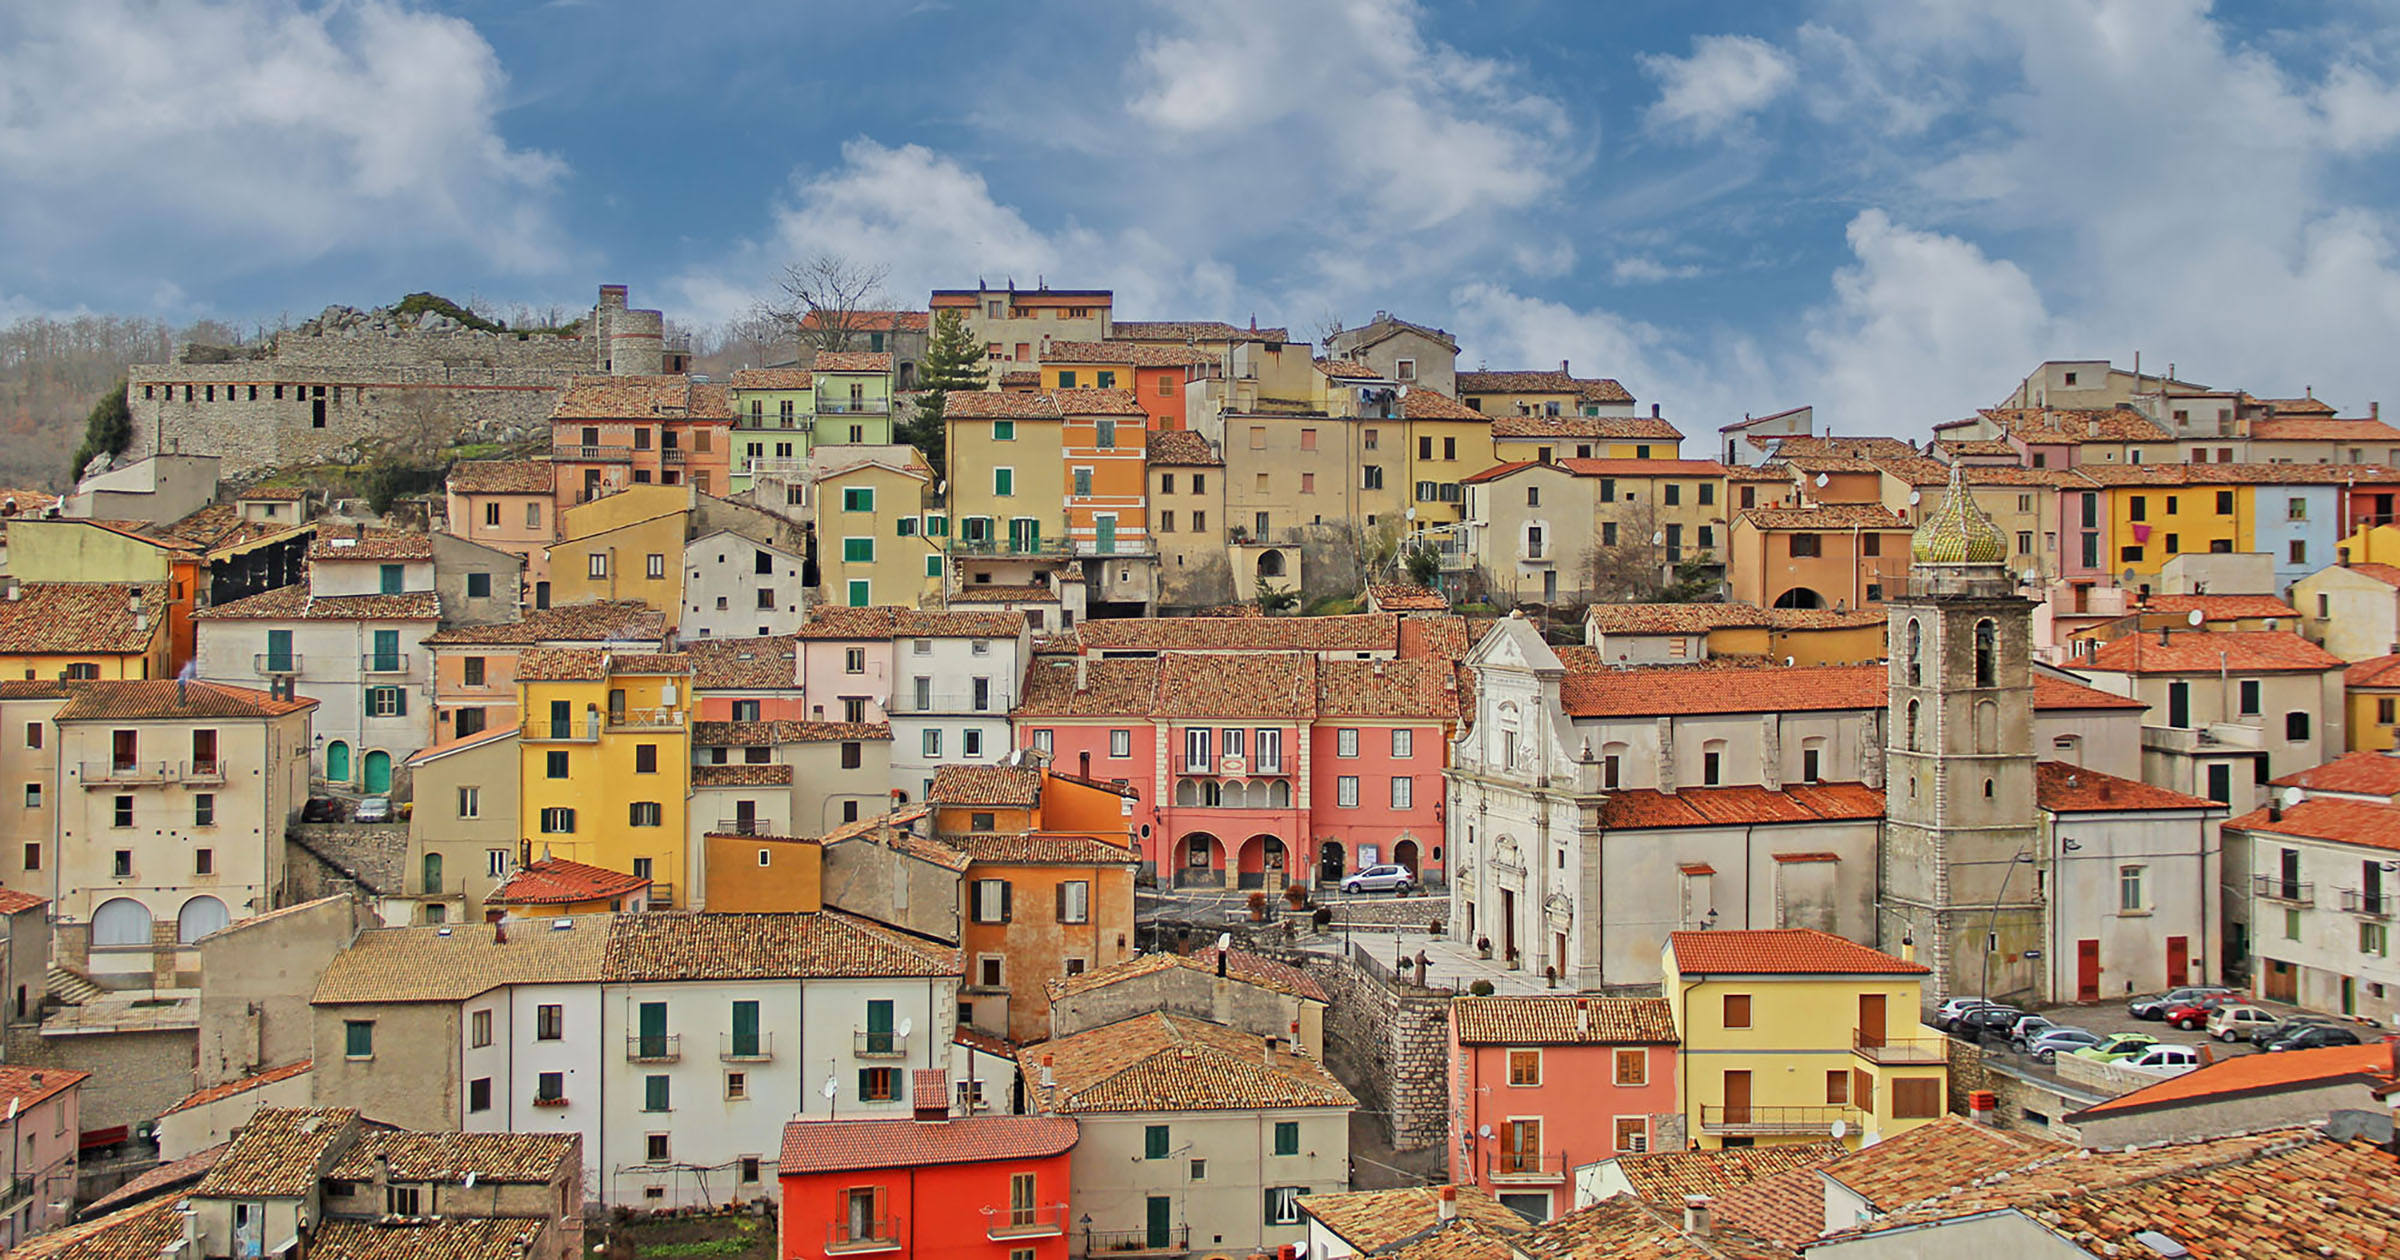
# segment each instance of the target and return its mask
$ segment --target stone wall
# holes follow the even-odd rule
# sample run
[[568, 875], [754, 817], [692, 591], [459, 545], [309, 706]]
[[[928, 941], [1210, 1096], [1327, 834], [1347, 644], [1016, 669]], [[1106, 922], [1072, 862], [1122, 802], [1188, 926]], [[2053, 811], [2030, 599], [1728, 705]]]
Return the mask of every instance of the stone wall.
[[1417, 990], [1410, 986], [1386, 984], [1345, 958], [1296, 951], [1285, 958], [1317, 979], [1332, 1000], [1325, 1017], [1326, 1065], [1358, 1099], [1360, 1108], [1374, 1117], [1393, 1150], [1405, 1152], [1437, 1147], [1446, 1141], [1449, 1121], [1448, 993]]

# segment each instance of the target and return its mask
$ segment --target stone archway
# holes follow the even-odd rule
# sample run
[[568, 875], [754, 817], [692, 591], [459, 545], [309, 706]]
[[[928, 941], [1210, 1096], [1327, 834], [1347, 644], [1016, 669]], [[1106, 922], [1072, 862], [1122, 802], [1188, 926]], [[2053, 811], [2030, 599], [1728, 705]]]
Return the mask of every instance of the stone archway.
[[1822, 609], [1828, 607], [1822, 595], [1810, 588], [1802, 587], [1794, 587], [1784, 592], [1775, 599], [1772, 606], [1781, 609]]
[[1419, 846], [1413, 838], [1403, 838], [1394, 843], [1391, 859], [1393, 863], [1406, 869], [1412, 877], [1422, 883], [1423, 879], [1420, 867]]
[[1224, 887], [1225, 875], [1222, 841], [1208, 832], [1195, 832], [1186, 835], [1176, 844], [1174, 885], [1178, 887]]
[[1243, 889], [1270, 889], [1280, 884], [1289, 866], [1285, 846], [1280, 837], [1262, 833], [1250, 837], [1242, 843], [1236, 862], [1238, 888]]
[[1338, 886], [1347, 872], [1347, 852], [1339, 840], [1326, 840], [1320, 845], [1318, 865], [1318, 880], [1322, 883]]

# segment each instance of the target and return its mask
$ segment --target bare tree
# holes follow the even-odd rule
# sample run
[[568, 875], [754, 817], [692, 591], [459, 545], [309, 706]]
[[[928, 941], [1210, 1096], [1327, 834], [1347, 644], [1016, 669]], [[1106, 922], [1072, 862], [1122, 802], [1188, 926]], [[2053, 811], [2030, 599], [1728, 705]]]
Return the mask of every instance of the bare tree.
[[1322, 357], [1332, 357], [1331, 340], [1344, 331], [1344, 323], [1339, 313], [1331, 307], [1326, 307], [1304, 329]]
[[776, 320], [805, 347], [820, 351], [840, 351], [854, 348], [891, 304], [883, 289], [890, 270], [885, 265], [862, 263], [842, 255], [825, 253], [785, 267], [778, 284], [782, 297], [762, 303], [757, 313]]
[[1597, 523], [1596, 539], [1581, 559], [1585, 598], [1591, 602], [1651, 602], [1659, 598], [1664, 547], [1659, 540], [1655, 507], [1645, 502], [1633, 504]]

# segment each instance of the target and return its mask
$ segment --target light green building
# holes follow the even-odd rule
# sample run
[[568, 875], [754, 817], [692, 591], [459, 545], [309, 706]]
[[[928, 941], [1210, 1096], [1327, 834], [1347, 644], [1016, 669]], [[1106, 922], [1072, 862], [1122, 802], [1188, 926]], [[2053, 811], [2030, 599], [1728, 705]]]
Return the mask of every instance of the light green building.
[[728, 493], [736, 494], [751, 490], [756, 474], [782, 475], [796, 479], [806, 466], [815, 419], [816, 397], [813, 373], [806, 369], [777, 368], [737, 370], [732, 377], [729, 393], [733, 418]]

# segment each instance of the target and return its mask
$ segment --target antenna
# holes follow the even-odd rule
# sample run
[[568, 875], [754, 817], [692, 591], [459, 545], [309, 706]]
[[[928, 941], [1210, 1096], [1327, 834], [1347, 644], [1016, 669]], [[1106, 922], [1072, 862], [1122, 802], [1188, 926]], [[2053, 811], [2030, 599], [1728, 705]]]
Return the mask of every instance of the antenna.
[[1848, 1123], [1841, 1119], [1835, 1119], [1831, 1124], [1829, 1130], [1831, 1137], [1836, 1140], [1843, 1140], [1848, 1134]]
[[1495, 1132], [1490, 1124], [1481, 1125], [1478, 1131], [1478, 1136], [1485, 1140], [1491, 1139]]
[[1216, 943], [1216, 948], [1221, 951], [1229, 951], [1232, 943], [1232, 936], [1228, 933], [1220, 933]]
[[819, 1093], [829, 1102], [835, 1099], [838, 1092], [837, 1080], [830, 1074], [821, 1087]]
[[[2295, 808], [2306, 799], [2304, 791], [2300, 787], [2294, 786], [2285, 789], [2281, 796], [2282, 805], [2286, 808]], [[14, 1109], [12, 1103], [12, 1117]]]

